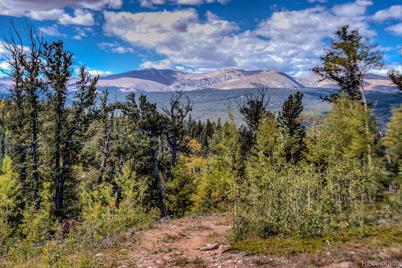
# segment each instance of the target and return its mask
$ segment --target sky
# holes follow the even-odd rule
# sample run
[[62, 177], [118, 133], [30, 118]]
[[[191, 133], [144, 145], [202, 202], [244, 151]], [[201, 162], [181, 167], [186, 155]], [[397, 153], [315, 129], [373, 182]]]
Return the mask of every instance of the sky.
[[[74, 68], [78, 69], [79, 65], [86, 65], [93, 74], [105, 75], [146, 68], [175, 69], [193, 72], [201, 72], [226, 68], [237, 68], [250, 70], [263, 69], [276, 69], [294, 76], [308, 73], [315, 65], [319, 64], [319, 59], [337, 27], [347, 24], [359, 30], [361, 34], [384, 51], [385, 68], [376, 72], [385, 73], [390, 68], [400, 68], [402, 40], [402, 0], [225, 0], [68, 0], [0, 0], [0, 41], [5, 41], [9, 37], [11, 24], [16, 25], [17, 30], [22, 31], [28, 19], [48, 41], [63, 40], [66, 48], [74, 53]], [[0, 68], [7, 69], [4, 45], [0, 45]]]

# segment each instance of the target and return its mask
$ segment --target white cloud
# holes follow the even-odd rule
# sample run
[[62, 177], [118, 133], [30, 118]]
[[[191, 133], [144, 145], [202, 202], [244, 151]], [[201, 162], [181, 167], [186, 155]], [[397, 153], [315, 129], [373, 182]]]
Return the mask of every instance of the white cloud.
[[104, 50], [119, 54], [123, 54], [130, 53], [134, 52], [134, 49], [130, 47], [127, 47], [120, 45], [116, 42], [111, 43], [105, 42], [101, 42], [103, 43], [99, 43], [98, 46], [99, 47]]
[[[50, 1], [46, 0], [37, 0], [33, 1], [29, 0], [0, 0], [0, 15], [19, 17], [28, 17], [34, 20], [54, 20], [65, 25], [71, 24], [82, 25], [94, 25], [94, 19], [92, 14], [89, 10], [102, 10], [106, 8], [116, 9], [122, 7], [122, 0], [85, 0], [81, 1], [71, 0], [54, 0]], [[67, 7], [73, 9], [73, 14], [69, 14], [64, 8]]]
[[203, 4], [212, 3], [226, 4], [230, 2], [232, 0], [139, 0], [140, 5], [143, 7], [151, 8], [157, 5], [164, 5], [168, 4], [181, 5], [199, 5]]
[[257, 26], [256, 29], [241, 31], [237, 24], [220, 18], [208, 11], [206, 20], [199, 18], [198, 13], [193, 9], [174, 11], [133, 13], [104, 11], [105, 24], [103, 25], [105, 34], [118, 37], [136, 47], [140, 47], [157, 53], [164, 60], [152, 61], [147, 60], [142, 64], [142, 68], [157, 67], [167, 67], [178, 66], [199, 71], [227, 67], [235, 67], [249, 69], [274, 68], [291, 73], [298, 73], [308, 70], [317, 64], [327, 37], [332, 36], [337, 27], [348, 23], [353, 28], [358, 28], [364, 36], [371, 37], [375, 36], [375, 32], [370, 29], [367, 23], [366, 9], [372, 2], [359, 0], [345, 5], [338, 5], [330, 10], [323, 7], [312, 8], [296, 11], [287, 11], [275, 12], [268, 18]]
[[153, 61], [147, 61], [143, 62], [140, 66], [140, 68], [146, 69], [150, 68], [161, 69], [176, 69], [176, 66], [171, 60], [167, 59], [163, 59], [165, 60]]
[[59, 23], [64, 25], [68, 25], [72, 24], [77, 25], [81, 25], [90, 26], [94, 24], [94, 19], [93, 15], [89, 11], [85, 11], [81, 9], [78, 9], [74, 10], [74, 15], [72, 16], [66, 13], [63, 14], [58, 20]]
[[393, 19], [402, 20], [402, 5], [395, 5], [383, 10], [378, 11], [374, 14], [373, 19], [376, 21], [384, 21]]
[[39, 27], [39, 31], [45, 35], [54, 37], [61, 36], [66, 36], [62, 33], [61, 33], [57, 25], [55, 24], [50, 26], [44, 27]]
[[389, 32], [390, 32], [395, 35], [402, 36], [402, 5], [395, 5], [385, 9], [376, 12], [372, 18], [375, 21], [380, 22], [384, 22], [390, 20], [396, 20], [400, 22], [398, 23], [390, 26], [385, 29]]
[[386, 30], [396, 35], [402, 36], [402, 22], [388, 27], [387, 26]]
[[372, 1], [366, 0], [356, 0], [355, 2], [351, 3], [343, 4], [334, 6], [332, 10], [335, 15], [342, 17], [348, 17], [361, 16], [365, 14], [368, 6], [370, 6], [373, 4]]

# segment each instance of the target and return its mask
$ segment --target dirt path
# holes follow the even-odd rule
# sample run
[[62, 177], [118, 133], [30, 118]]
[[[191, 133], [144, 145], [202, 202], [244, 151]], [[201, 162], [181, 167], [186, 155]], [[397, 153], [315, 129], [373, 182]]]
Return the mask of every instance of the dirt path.
[[[128, 268], [135, 267], [145, 268], [164, 267], [217, 267], [226, 268], [249, 267], [273, 267], [288, 268], [311, 267], [334, 268], [348, 268], [361, 267], [361, 261], [371, 256], [374, 259], [402, 260], [402, 248], [376, 249], [357, 248], [353, 246], [348, 246], [330, 251], [317, 252], [316, 254], [301, 254], [293, 256], [268, 256], [246, 255], [240, 252], [228, 251], [229, 243], [227, 239], [230, 226], [230, 221], [227, 215], [221, 214], [206, 216], [191, 216], [170, 220], [156, 224], [152, 228], [133, 233], [129, 232], [120, 246], [99, 258], [110, 260], [103, 266], [108, 267]], [[208, 244], [217, 244], [217, 249], [203, 251], [199, 249]], [[110, 261], [111, 254], [115, 257], [115, 261]]]
[[[135, 251], [129, 252], [127, 258], [136, 260], [137, 267], [173, 267], [177, 266], [196, 267], [249, 267], [253, 265], [242, 254], [238, 253], [224, 252], [228, 247], [227, 234], [229, 227], [229, 221], [226, 215], [217, 215], [198, 217], [187, 217], [176, 220], [171, 220], [155, 225], [154, 228], [137, 233], [138, 238], [135, 246]], [[213, 250], [202, 251], [199, 249], [209, 244], [214, 244], [218, 244], [218, 248]]]

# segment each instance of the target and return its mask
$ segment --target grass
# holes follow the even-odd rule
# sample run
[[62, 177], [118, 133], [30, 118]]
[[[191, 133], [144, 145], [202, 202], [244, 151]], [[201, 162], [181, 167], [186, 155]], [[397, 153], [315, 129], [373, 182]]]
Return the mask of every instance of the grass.
[[296, 236], [290, 237], [271, 237], [264, 239], [253, 239], [238, 241], [233, 243], [230, 250], [241, 251], [249, 254], [266, 255], [295, 255], [303, 253], [315, 253], [339, 248], [349, 247], [353, 248], [358, 247], [376, 248], [383, 247], [402, 247], [402, 226], [398, 224], [388, 226], [368, 226], [344, 229], [321, 237], [301, 238]]

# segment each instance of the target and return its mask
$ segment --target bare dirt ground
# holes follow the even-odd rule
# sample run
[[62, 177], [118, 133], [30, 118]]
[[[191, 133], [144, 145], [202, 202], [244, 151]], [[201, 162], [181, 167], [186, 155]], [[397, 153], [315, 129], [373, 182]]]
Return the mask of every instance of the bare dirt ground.
[[[134, 233], [129, 233], [126, 238], [126, 244], [122, 243], [117, 252], [103, 254], [103, 259], [112, 254], [118, 257], [114, 262], [105, 266], [122, 268], [135, 267], [219, 267], [225, 268], [248, 267], [297, 267], [305, 267], [344, 268], [363, 267], [362, 260], [374, 257], [379, 260], [394, 260], [401, 261], [402, 253], [402, 248], [371, 249], [346, 246], [339, 249], [330, 251], [324, 250], [320, 253], [310, 254], [301, 254], [294, 256], [267, 256], [247, 255], [241, 252], [229, 251], [228, 233], [230, 228], [230, 222], [228, 216], [223, 214], [218, 214], [207, 216], [193, 216], [170, 220], [153, 225], [153, 228]], [[209, 244], [214, 244], [218, 244], [216, 249], [205, 251], [199, 249]], [[396, 267], [387, 261], [387, 265], [381, 267]]]
[[[229, 230], [229, 221], [226, 215], [210, 215], [212, 216], [188, 217], [175, 220], [171, 220], [155, 225], [153, 229], [143, 231], [136, 234], [137, 238], [137, 242], [134, 246], [135, 250], [127, 253], [128, 259], [135, 259], [137, 267], [173, 267], [177, 266], [194, 267], [249, 267], [253, 265], [250, 259], [239, 253], [225, 252], [229, 246], [227, 239], [227, 235]], [[200, 248], [204, 247], [208, 244], [214, 244], [218, 244], [218, 248], [213, 250], [201, 251]]]

